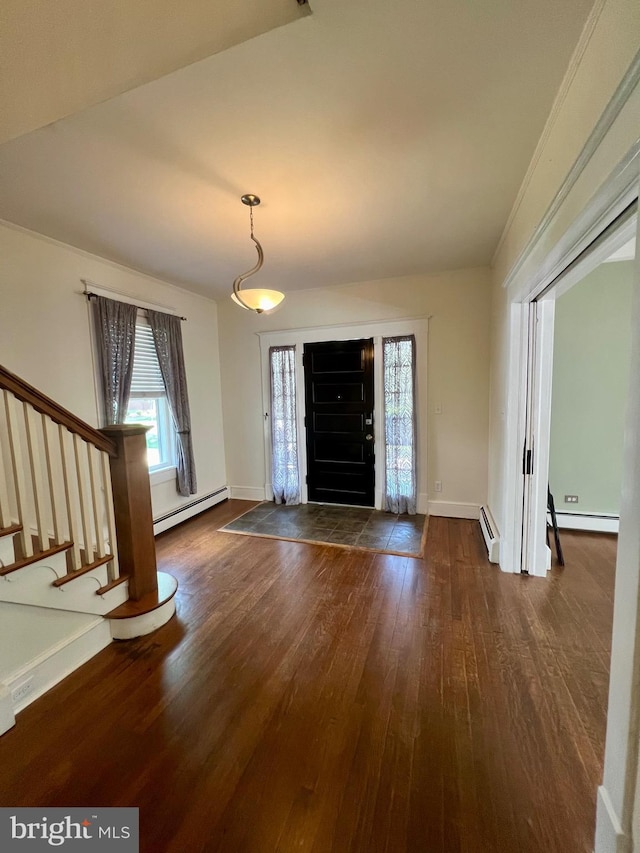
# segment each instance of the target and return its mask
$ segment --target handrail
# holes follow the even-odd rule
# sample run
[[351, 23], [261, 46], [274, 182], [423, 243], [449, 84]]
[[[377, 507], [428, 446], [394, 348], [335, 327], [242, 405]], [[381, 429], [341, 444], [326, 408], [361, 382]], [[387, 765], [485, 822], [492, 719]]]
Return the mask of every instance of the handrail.
[[47, 416], [56, 423], [65, 427], [71, 432], [76, 434], [100, 450], [105, 452], [112, 456], [117, 456], [116, 445], [111, 439], [76, 416], [4, 367], [0, 364], [0, 389], [5, 389], [13, 394], [17, 399], [29, 404], [37, 411]]
[[[97, 430], [0, 365], [0, 398], [2, 405], [2, 428], [7, 430], [7, 453], [0, 453], [0, 525], [5, 534], [16, 524], [20, 542], [22, 559], [2, 568], [13, 571], [38, 555], [48, 554], [52, 547], [67, 549], [67, 573], [60, 585], [103, 564], [107, 565], [108, 587], [125, 574], [129, 578], [128, 598], [138, 601], [158, 590], [149, 471], [147, 463], [146, 427], [138, 424], [122, 424]], [[11, 464], [5, 472], [5, 455]]]

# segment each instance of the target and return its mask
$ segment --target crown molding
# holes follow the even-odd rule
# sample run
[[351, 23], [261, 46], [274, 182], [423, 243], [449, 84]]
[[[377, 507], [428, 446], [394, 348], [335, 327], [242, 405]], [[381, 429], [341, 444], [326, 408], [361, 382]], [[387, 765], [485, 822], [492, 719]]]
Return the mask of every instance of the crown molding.
[[584, 171], [640, 81], [640, 51], [638, 51], [580, 152], [526, 245], [520, 253], [503, 282], [503, 287], [508, 288], [515, 281], [526, 262], [558, 213], [562, 205]]
[[552, 106], [513, 205], [491, 260], [491, 266], [495, 265], [497, 258], [522, 203], [552, 131], [570, 90], [605, 4], [607, 0], [597, 0], [588, 16], [575, 49], [571, 57], [570, 62]]

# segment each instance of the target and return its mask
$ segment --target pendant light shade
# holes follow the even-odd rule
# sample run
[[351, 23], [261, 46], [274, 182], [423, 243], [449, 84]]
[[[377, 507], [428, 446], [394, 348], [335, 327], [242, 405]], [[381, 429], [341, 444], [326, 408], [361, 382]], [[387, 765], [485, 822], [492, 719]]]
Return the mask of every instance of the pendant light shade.
[[254, 235], [253, 226], [253, 207], [260, 205], [260, 198], [252, 194], [246, 194], [241, 197], [241, 201], [250, 207], [250, 238], [255, 243], [258, 256], [258, 261], [253, 268], [237, 277], [233, 284], [233, 291], [231, 298], [239, 305], [247, 310], [251, 310], [259, 314], [271, 311], [279, 305], [284, 298], [284, 293], [275, 290], [256, 288], [243, 289], [242, 285], [245, 280], [259, 271], [264, 263], [264, 254], [261, 245]]
[[241, 292], [242, 300], [234, 293], [230, 296], [235, 303], [248, 310], [252, 310], [258, 313], [267, 312], [278, 306], [284, 300], [284, 294], [278, 291], [267, 289], [243, 289]]

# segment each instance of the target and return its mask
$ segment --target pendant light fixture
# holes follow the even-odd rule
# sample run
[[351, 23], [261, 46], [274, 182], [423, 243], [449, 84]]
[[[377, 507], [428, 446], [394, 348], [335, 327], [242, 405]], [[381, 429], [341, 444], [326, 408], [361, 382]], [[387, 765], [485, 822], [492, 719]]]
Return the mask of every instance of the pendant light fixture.
[[246, 309], [259, 313], [268, 312], [278, 306], [284, 298], [284, 293], [275, 290], [265, 289], [242, 289], [243, 282], [261, 269], [264, 261], [264, 255], [261, 245], [254, 235], [253, 224], [253, 208], [260, 204], [260, 198], [253, 194], [246, 194], [241, 197], [241, 201], [250, 208], [250, 233], [251, 239], [255, 243], [258, 255], [258, 261], [253, 268], [237, 277], [233, 284], [233, 292], [231, 297], [237, 304]]

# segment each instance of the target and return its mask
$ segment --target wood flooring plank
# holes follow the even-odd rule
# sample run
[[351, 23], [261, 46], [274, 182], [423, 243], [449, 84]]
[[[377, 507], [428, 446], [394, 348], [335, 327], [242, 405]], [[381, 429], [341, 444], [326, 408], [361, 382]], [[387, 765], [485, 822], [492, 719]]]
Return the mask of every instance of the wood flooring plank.
[[602, 771], [615, 559], [614, 538], [562, 531], [567, 566], [553, 568], [547, 579], [503, 574], [488, 562], [477, 521], [431, 517], [423, 560], [218, 532], [252, 503], [230, 500], [157, 538], [158, 567], [178, 575], [177, 617], [151, 636], [110, 646], [19, 715], [17, 726], [0, 738], [0, 806], [135, 805], [141, 809], [141, 853], [294, 853], [581, 853], [592, 849], [596, 791]]

